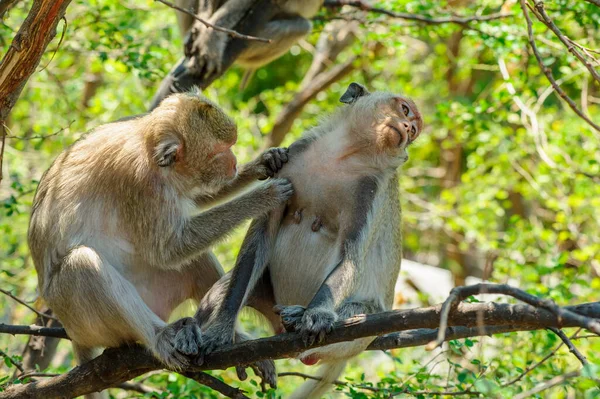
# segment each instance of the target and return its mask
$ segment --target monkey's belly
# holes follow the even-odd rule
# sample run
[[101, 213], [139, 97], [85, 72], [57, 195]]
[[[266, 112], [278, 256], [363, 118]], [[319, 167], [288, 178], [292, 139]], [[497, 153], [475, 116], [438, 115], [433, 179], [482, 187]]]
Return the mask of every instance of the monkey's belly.
[[319, 288], [339, 261], [339, 245], [336, 245], [336, 238], [328, 235], [326, 231], [321, 230], [316, 232], [312, 230], [313, 218], [307, 218], [298, 224], [282, 225], [277, 236], [274, 250], [269, 262], [269, 268], [275, 296], [276, 303], [282, 305], [298, 305], [307, 306], [314, 296]]

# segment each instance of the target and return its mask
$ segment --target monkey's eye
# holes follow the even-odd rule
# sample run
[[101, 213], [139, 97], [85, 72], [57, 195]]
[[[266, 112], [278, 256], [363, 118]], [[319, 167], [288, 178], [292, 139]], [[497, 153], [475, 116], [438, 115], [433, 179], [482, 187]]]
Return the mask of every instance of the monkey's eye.
[[410, 110], [409, 109], [405, 104], [402, 104], [402, 109], [404, 113], [405, 116], [408, 116]]
[[417, 132], [415, 126], [413, 125], [411, 129], [411, 133], [413, 136], [413, 137], [415, 136]]

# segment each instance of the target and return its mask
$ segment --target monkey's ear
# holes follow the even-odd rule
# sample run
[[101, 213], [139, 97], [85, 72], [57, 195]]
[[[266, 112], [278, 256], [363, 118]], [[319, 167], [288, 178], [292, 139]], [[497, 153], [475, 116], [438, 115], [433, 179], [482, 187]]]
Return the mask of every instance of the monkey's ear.
[[179, 151], [181, 147], [179, 141], [175, 140], [164, 140], [157, 145], [154, 152], [154, 158], [158, 166], [163, 167], [171, 166], [173, 164], [177, 161]]
[[348, 87], [346, 91], [340, 98], [340, 102], [348, 104], [354, 103], [360, 97], [365, 96], [370, 94], [367, 89], [363, 86], [357, 83], [353, 82]]

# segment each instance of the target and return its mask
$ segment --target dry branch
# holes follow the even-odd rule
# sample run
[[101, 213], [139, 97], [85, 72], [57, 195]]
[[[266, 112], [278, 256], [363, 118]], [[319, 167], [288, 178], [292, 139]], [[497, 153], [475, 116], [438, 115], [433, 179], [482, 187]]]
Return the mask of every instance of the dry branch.
[[556, 36], [579, 61], [583, 63], [595, 80], [600, 83], [600, 76], [593, 66], [578, 50], [571, 40], [565, 36], [552, 20], [546, 12], [542, 1], [534, 0], [534, 4], [535, 10], [534, 15], [552, 31]]
[[56, 28], [59, 21], [64, 15], [65, 11], [71, 0], [35, 0], [32, 5], [30, 11], [13, 40], [8, 50], [0, 63], [0, 151], [0, 183], [2, 179], [2, 169], [6, 130], [6, 121], [21, 92], [27, 81], [37, 67], [48, 44], [56, 34]]
[[537, 47], [534, 37], [532, 23], [527, 6], [526, 0], [520, 0], [520, 4], [526, 20], [527, 25], [528, 41], [539, 66], [549, 81], [556, 92], [569, 106], [574, 112], [596, 130], [600, 132], [600, 126], [592, 121], [584, 112], [580, 110], [574, 102], [557, 83], [550, 69], [545, 65]]
[[54, 316], [47, 314], [45, 314], [39, 311], [27, 303], [23, 300], [14, 295], [8, 291], [3, 289], [0, 289], [0, 293], [1, 293], [8, 296], [15, 301], [26, 307], [35, 313], [40, 317], [52, 320], [57, 320]]
[[[101, 356], [60, 376], [23, 385], [12, 386], [0, 395], [0, 399], [8, 399], [73, 397], [119, 385], [123, 382], [150, 371], [163, 368], [162, 364], [149, 353], [138, 346], [130, 346], [122, 348], [106, 350]], [[455, 331], [464, 335], [468, 330], [479, 336], [482, 332], [492, 333], [505, 331], [543, 329], [550, 327], [574, 327], [580, 325], [571, 319], [560, 318], [548, 310], [527, 305], [517, 305], [490, 303], [478, 303], [472, 304], [462, 303], [449, 316], [448, 325], [453, 326], [462, 326]], [[412, 336], [414, 340], [409, 340], [393, 342], [391, 336], [382, 337], [374, 342], [372, 349], [387, 349], [391, 346], [382, 346], [380, 342], [406, 344], [411, 347], [419, 338], [421, 343], [425, 332], [413, 329], [432, 329], [438, 326], [442, 305], [432, 307], [406, 310], [398, 310], [370, 315], [359, 315], [339, 323], [323, 342], [312, 346], [317, 347], [329, 344], [353, 340], [361, 337], [376, 336], [399, 331], [405, 331], [404, 336]], [[226, 347], [207, 356], [202, 366], [185, 372], [228, 368], [236, 365], [251, 364], [259, 360], [293, 357], [306, 350], [301, 337], [292, 332], [271, 337], [246, 342]], [[567, 307], [563, 309], [588, 318], [600, 318], [600, 302]], [[483, 323], [486, 327], [482, 329], [479, 323]]]
[[234, 30], [229, 29], [219, 26], [213, 24], [200, 17], [192, 11], [178, 6], [168, 1], [164, 0], [155, 0], [165, 5], [178, 11], [182, 12], [191, 16], [209, 28], [226, 33], [231, 37], [240, 39], [244, 40], [264, 42], [267, 43], [271, 42], [271, 40], [266, 38], [262, 38], [249, 35], [242, 34]]
[[528, 304], [536, 307], [545, 309], [551, 312], [561, 320], [573, 325], [585, 328], [599, 335], [600, 335], [600, 321], [579, 314], [560, 307], [551, 300], [537, 297], [517, 288], [504, 284], [489, 284], [483, 283], [470, 286], [466, 286], [456, 287], [452, 289], [448, 297], [442, 306], [441, 313], [440, 326], [437, 340], [427, 345], [427, 349], [430, 350], [442, 344], [445, 340], [445, 335], [451, 310], [455, 308], [459, 302], [471, 296], [482, 294], [497, 294], [508, 295]]
[[325, 7], [336, 8], [344, 6], [349, 6], [360, 9], [360, 10], [380, 14], [395, 18], [419, 22], [428, 25], [437, 25], [450, 23], [459, 25], [466, 26], [473, 22], [482, 22], [500, 19], [512, 16], [510, 13], [496, 13], [478, 16], [453, 16], [432, 18], [416, 14], [404, 13], [400, 13], [372, 6], [365, 1], [357, 0], [326, 0], [324, 4]]

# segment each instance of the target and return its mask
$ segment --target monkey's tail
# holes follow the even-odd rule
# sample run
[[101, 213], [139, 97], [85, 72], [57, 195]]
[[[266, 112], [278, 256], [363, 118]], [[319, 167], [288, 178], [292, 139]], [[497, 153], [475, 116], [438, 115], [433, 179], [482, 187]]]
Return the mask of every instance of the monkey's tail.
[[320, 399], [326, 392], [332, 388], [332, 384], [341, 374], [344, 370], [347, 362], [347, 360], [338, 360], [325, 364], [319, 368], [317, 377], [321, 380], [308, 380], [301, 385], [297, 390], [293, 392], [289, 399]]

